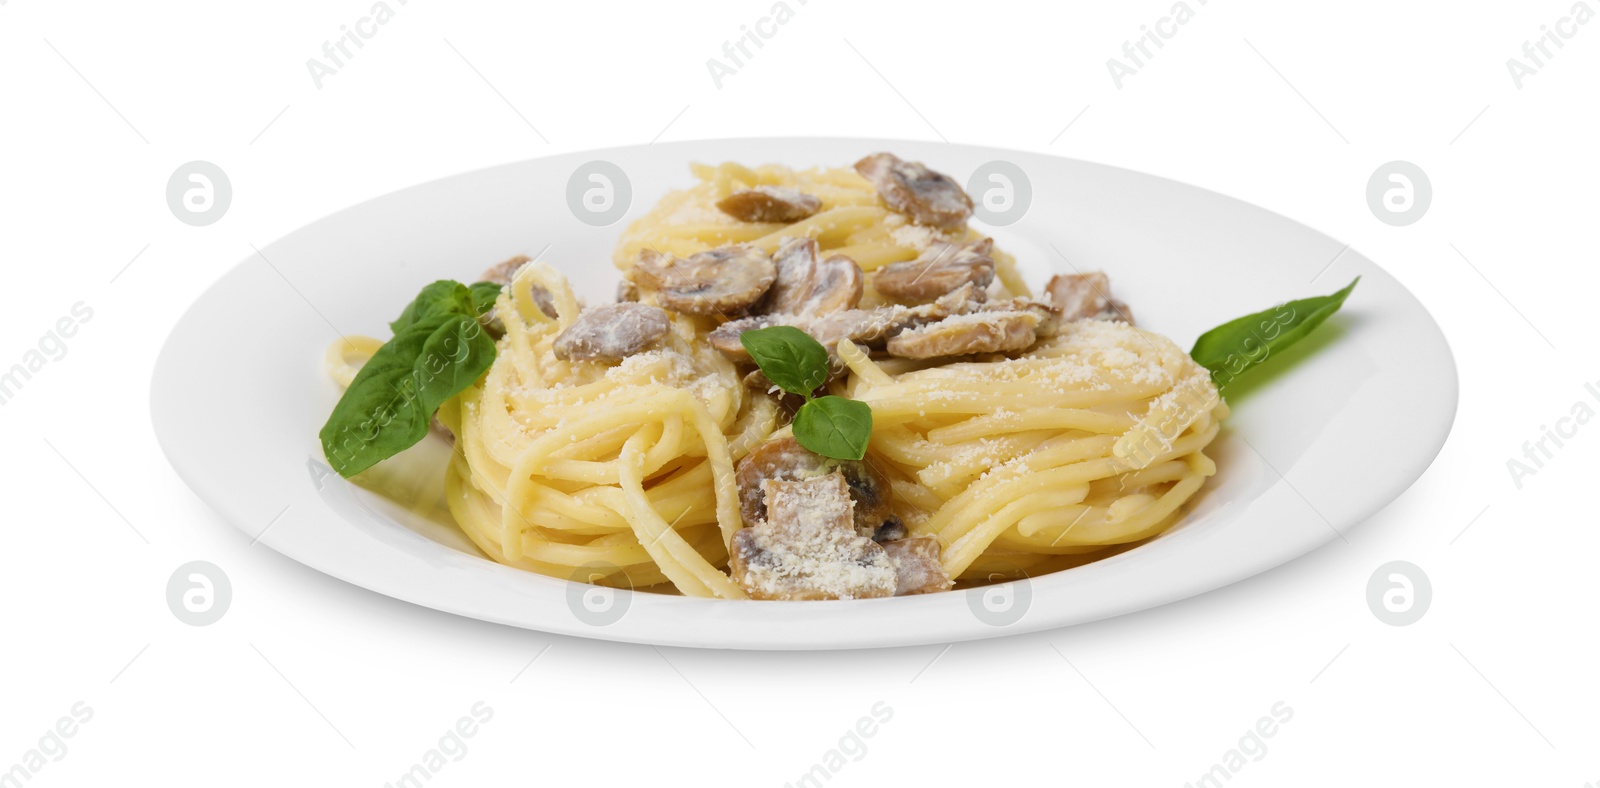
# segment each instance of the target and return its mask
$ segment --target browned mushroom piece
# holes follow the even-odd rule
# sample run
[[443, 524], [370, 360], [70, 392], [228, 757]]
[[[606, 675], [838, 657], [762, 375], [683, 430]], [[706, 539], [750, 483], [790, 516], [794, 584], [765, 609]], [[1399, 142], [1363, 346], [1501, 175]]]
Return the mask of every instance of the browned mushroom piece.
[[863, 271], [854, 260], [844, 255], [834, 254], [821, 260], [812, 281], [809, 297], [800, 305], [802, 313], [815, 315], [855, 308], [864, 294]]
[[1019, 311], [1031, 313], [1040, 319], [1035, 331], [1039, 337], [1049, 337], [1058, 335], [1061, 322], [1049, 302], [1027, 297], [1018, 297], [1006, 300], [985, 302], [968, 311], [983, 312], [1002, 312]]
[[[517, 272], [532, 259], [524, 255], [517, 255], [484, 271], [478, 281], [491, 282], [509, 287]], [[541, 285], [533, 284], [530, 288], [530, 294], [536, 305], [545, 315], [553, 319], [558, 317], [552, 294]]]
[[517, 255], [503, 262], [497, 264], [485, 270], [479, 277], [479, 281], [491, 282], [503, 285], [509, 285], [514, 277], [515, 273], [525, 264], [532, 259], [524, 255]]
[[819, 261], [817, 241], [809, 238], [792, 238], [784, 241], [773, 257], [777, 272], [776, 278], [761, 308], [761, 312], [813, 316], [855, 308], [863, 293], [863, 275], [859, 266], [851, 259], [842, 255], [834, 255]]
[[557, 336], [553, 344], [553, 351], [558, 358], [581, 361], [606, 360], [621, 360], [659, 342], [668, 331], [669, 323], [666, 313], [658, 307], [632, 302], [621, 302], [580, 311], [578, 318]]
[[819, 317], [785, 314], [770, 314], [745, 317], [727, 322], [708, 333], [708, 342], [732, 361], [745, 364], [752, 360], [739, 338], [744, 332], [775, 326], [791, 326], [806, 332], [826, 348], [832, 358], [840, 340], [848, 338], [855, 342], [879, 349], [888, 336], [909, 325], [927, 320], [906, 307], [885, 307], [870, 310], [852, 309], [829, 313]]
[[779, 325], [793, 325], [800, 320], [791, 316], [757, 315], [732, 320], [724, 323], [711, 331], [707, 336], [708, 343], [731, 360], [740, 363], [748, 363], [753, 360], [739, 339], [743, 332]]
[[1133, 325], [1134, 320], [1126, 304], [1112, 298], [1108, 275], [1098, 271], [1081, 274], [1066, 274], [1053, 276], [1046, 287], [1051, 303], [1051, 308], [1062, 322], [1091, 319], [1121, 320]]
[[643, 288], [656, 291], [662, 306], [688, 315], [734, 315], [743, 313], [763, 297], [776, 278], [776, 267], [766, 252], [744, 244], [735, 244], [712, 249], [683, 258], [644, 249], [634, 270], [636, 282]]
[[879, 543], [883, 543], [905, 539], [909, 533], [903, 521], [898, 517], [891, 516], [882, 523], [874, 533], [872, 538]]
[[973, 212], [973, 202], [956, 181], [917, 162], [908, 162], [888, 153], [878, 153], [866, 157], [855, 163], [854, 169], [871, 183], [890, 209], [908, 216], [918, 224], [949, 228], [962, 225]]
[[866, 345], [870, 348], [880, 348], [888, 337], [910, 325], [919, 322], [920, 318], [910, 310], [903, 307], [886, 307], [867, 310], [850, 310], [832, 313], [810, 321], [804, 329], [834, 354], [840, 340], [849, 339], [853, 342]]
[[907, 329], [958, 314], [964, 314], [982, 308], [983, 302], [977, 297], [981, 292], [969, 283], [941, 297], [932, 303], [913, 306], [888, 306], [871, 309], [850, 309], [828, 313], [818, 317], [782, 314], [765, 314], [736, 319], [725, 323], [710, 332], [708, 342], [735, 363], [748, 363], [752, 359], [739, 341], [743, 332], [779, 325], [792, 326], [806, 332], [834, 354], [839, 341], [845, 338], [874, 350], [881, 350], [889, 338]]
[[898, 587], [898, 572], [884, 548], [869, 538], [858, 535], [852, 526], [854, 503], [844, 477], [837, 472], [799, 481], [766, 480], [762, 485], [767, 517], [734, 533], [730, 549], [730, 574], [753, 599], [775, 600], [857, 599], [892, 596]]
[[738, 462], [736, 473], [742, 515], [746, 524], [753, 524], [767, 517], [767, 507], [764, 501], [763, 484], [769, 480], [792, 481], [812, 478], [836, 472], [840, 473], [848, 486], [854, 506], [854, 523], [857, 533], [870, 537], [888, 519], [892, 518], [889, 481], [868, 461], [837, 460], [821, 456], [803, 447], [792, 437], [767, 440]]
[[744, 222], [777, 223], [793, 223], [807, 218], [817, 213], [823, 207], [820, 199], [795, 189], [765, 185], [733, 193], [715, 204], [725, 214]]
[[919, 594], [947, 590], [955, 585], [944, 569], [940, 558], [941, 552], [940, 543], [937, 536], [929, 534], [880, 543], [896, 568], [897, 580], [894, 596]]
[[760, 308], [761, 313], [800, 314], [798, 308], [808, 295], [818, 262], [818, 245], [814, 239], [802, 237], [785, 239], [773, 255], [776, 272], [776, 278]]
[[847, 310], [833, 313], [822, 318], [788, 314], [769, 314], [749, 316], [728, 321], [709, 332], [706, 339], [711, 346], [736, 363], [750, 363], [752, 359], [740, 340], [742, 333], [777, 326], [797, 327], [819, 341], [833, 355], [839, 339], [859, 334], [852, 330], [863, 327], [870, 329], [875, 310]]
[[982, 308], [981, 291], [968, 283], [930, 303], [908, 306], [893, 305], [866, 310], [849, 310], [826, 315], [812, 322], [809, 328], [810, 333], [832, 351], [840, 340], [847, 338], [872, 350], [882, 350], [888, 340], [907, 330], [956, 315], [965, 314]]
[[637, 285], [629, 279], [624, 279], [618, 282], [616, 293], [616, 302], [620, 303], [625, 302], [635, 302], [639, 301], [639, 290]]
[[985, 238], [965, 243], [933, 242], [917, 259], [890, 264], [879, 269], [874, 278], [874, 287], [882, 295], [902, 303], [924, 303], [932, 301], [970, 282], [979, 292], [991, 283], [995, 276], [995, 264], [992, 257], [992, 239]]
[[786, 415], [791, 418], [806, 401], [805, 397], [788, 393], [777, 386], [757, 367], [744, 376], [743, 381], [744, 385], [756, 390], [770, 394], [777, 398], [780, 406], [784, 409]]
[[931, 303], [909, 307], [906, 311], [917, 319], [907, 327], [943, 319], [950, 316], [982, 311], [988, 308], [985, 291], [974, 283], [967, 283], [945, 294]]
[[1022, 350], [1032, 345], [1037, 339], [1036, 330], [1041, 320], [1038, 315], [1029, 311], [1014, 310], [995, 312], [977, 312], [954, 316], [901, 332], [888, 341], [886, 348], [891, 355], [915, 359]]

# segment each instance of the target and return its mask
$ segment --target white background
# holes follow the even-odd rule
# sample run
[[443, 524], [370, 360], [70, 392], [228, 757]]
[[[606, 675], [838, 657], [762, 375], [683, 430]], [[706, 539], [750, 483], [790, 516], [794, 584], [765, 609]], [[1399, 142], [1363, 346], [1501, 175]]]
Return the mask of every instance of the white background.
[[[7, 509], [0, 566], [0, 771], [11, 768], [79, 700], [95, 713], [28, 785], [383, 785], [398, 778], [479, 700], [495, 715], [429, 785], [670, 783], [780, 786], [800, 779], [879, 700], [894, 713], [829, 785], [998, 783], [1027, 776], [1052, 784], [1178, 786], [1199, 779], [1279, 700], [1295, 714], [1229, 785], [1581, 785], [1600, 782], [1595, 555], [1600, 546], [1592, 495], [1600, 428], [1586, 426], [1518, 490], [1505, 463], [1587, 395], [1583, 383], [1600, 380], [1594, 337], [1598, 24], [1589, 23], [1518, 89], [1505, 62], [1572, 9], [1569, 0], [1487, 4], [1211, 0], [1119, 90], [1105, 62], [1172, 8], [1169, 2], [873, 6], [812, 0], [719, 89], [706, 71], [725, 41], [770, 12], [766, 0], [702, 3], [467, 4], [412, 0], [319, 90], [304, 63], [371, 8], [367, 1], [84, 3], [0, 0], [0, 256], [6, 276], [0, 368], [16, 363], [79, 300], [95, 311], [67, 348], [0, 410]], [[1451, 340], [1461, 375], [1461, 409], [1448, 444], [1421, 482], [1349, 537], [1269, 574], [1184, 603], [1075, 629], [954, 646], [821, 654], [719, 653], [604, 644], [502, 628], [412, 607], [329, 579], [266, 550], [220, 520], [182, 485], [159, 453], [148, 420], [149, 369], [179, 311], [256, 246], [356, 201], [460, 171], [563, 151], [664, 140], [751, 135], [855, 135], [947, 140], [1057, 153], [1165, 175], [1254, 202], [1324, 230], [1386, 266], [1429, 307]], [[231, 177], [235, 201], [221, 222], [200, 229], [177, 222], [164, 200], [168, 175], [195, 158], [218, 163]], [[180, 624], [164, 603], [168, 575], [195, 558], [215, 562], [233, 579], [233, 608], [209, 628]], [[1421, 222], [1396, 229], [1375, 220], [1364, 195], [1369, 175], [1396, 158], [1414, 162], [1431, 176], [1435, 199]], [[1365, 583], [1381, 563], [1412, 560], [1431, 576], [1435, 601], [1418, 624], [1391, 628], [1367, 609]]]

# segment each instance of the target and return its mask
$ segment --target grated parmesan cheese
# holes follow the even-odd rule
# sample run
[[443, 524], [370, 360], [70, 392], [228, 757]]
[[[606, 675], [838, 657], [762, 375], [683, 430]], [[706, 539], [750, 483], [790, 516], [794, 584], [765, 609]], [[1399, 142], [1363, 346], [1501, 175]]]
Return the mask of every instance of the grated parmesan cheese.
[[944, 235], [936, 229], [928, 226], [907, 223], [890, 230], [890, 236], [898, 246], [913, 248], [920, 252], [926, 250], [933, 242], [946, 240]]
[[767, 480], [763, 482], [768, 518], [734, 534], [733, 574], [752, 597], [762, 599], [848, 599], [890, 596], [896, 589], [896, 568], [886, 552], [869, 538], [858, 536], [854, 528], [854, 503], [843, 475], [837, 472], [800, 481]]

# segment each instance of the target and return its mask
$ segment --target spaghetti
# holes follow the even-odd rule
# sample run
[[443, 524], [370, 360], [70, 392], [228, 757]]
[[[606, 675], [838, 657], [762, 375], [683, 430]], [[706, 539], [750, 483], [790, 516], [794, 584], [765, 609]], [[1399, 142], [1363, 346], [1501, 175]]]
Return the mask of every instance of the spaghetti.
[[[765, 165], [753, 168], [733, 163], [714, 165], [694, 164], [690, 170], [701, 182], [688, 188], [669, 193], [624, 232], [614, 254], [614, 262], [621, 270], [630, 271], [643, 248], [683, 256], [731, 243], [747, 243], [770, 254], [776, 252], [786, 238], [807, 237], [815, 239], [823, 253], [847, 256], [869, 274], [887, 265], [915, 259], [935, 241], [960, 242], [980, 239], [984, 236], [967, 226], [945, 229], [918, 224], [884, 206], [872, 184], [852, 169], [840, 168], [797, 170], [779, 165]], [[789, 188], [819, 197], [823, 210], [794, 224], [739, 222], [717, 208], [716, 203], [738, 191], [762, 186]], [[1031, 294], [1011, 255], [998, 251], [994, 256], [1003, 298]], [[885, 302], [869, 290], [862, 305], [874, 306]]]

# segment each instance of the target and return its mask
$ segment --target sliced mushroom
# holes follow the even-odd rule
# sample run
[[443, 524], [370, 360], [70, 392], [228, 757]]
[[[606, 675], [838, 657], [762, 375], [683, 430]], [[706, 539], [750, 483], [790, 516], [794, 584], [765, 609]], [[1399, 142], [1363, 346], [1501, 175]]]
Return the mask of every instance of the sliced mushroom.
[[858, 535], [852, 527], [853, 501], [842, 474], [832, 473], [801, 481], [767, 480], [761, 485], [768, 517], [734, 533], [730, 549], [730, 574], [753, 599], [782, 600], [848, 599], [886, 597], [896, 593], [899, 576], [885, 549], [868, 538]]
[[855, 261], [847, 256], [835, 254], [820, 261], [812, 281], [810, 296], [801, 305], [802, 313], [815, 315], [855, 308], [863, 295], [863, 272]]
[[970, 283], [981, 292], [995, 278], [995, 264], [991, 255], [994, 242], [989, 237], [978, 240], [965, 243], [933, 242], [917, 259], [890, 264], [878, 270], [874, 278], [874, 287], [881, 295], [905, 303], [926, 303]]
[[909, 534], [904, 523], [900, 518], [891, 516], [882, 523], [874, 533], [872, 538], [879, 543], [885, 543], [905, 539]]
[[895, 596], [912, 595], [947, 590], [955, 584], [945, 571], [940, 559], [941, 549], [938, 537], [930, 534], [881, 543], [895, 568], [897, 577]]
[[931, 321], [940, 320], [953, 315], [965, 314], [986, 309], [988, 304], [985, 291], [980, 286], [973, 283], [967, 283], [945, 294], [931, 303], [909, 307], [907, 311], [919, 318], [918, 325]]
[[[484, 271], [479, 277], [479, 281], [490, 282], [509, 286], [522, 266], [532, 260], [524, 255], [517, 255]], [[552, 319], [557, 318], [555, 303], [551, 293], [541, 285], [533, 284], [530, 288], [531, 298], [542, 312]]]
[[1005, 352], [1026, 349], [1037, 340], [1036, 330], [1040, 322], [1039, 315], [1026, 311], [1004, 311], [1000, 312], [978, 312], [955, 316], [899, 333], [888, 341], [887, 350], [892, 355], [906, 358], [921, 359], [982, 353]]
[[1132, 325], [1134, 320], [1126, 304], [1112, 298], [1108, 276], [1101, 271], [1079, 274], [1066, 274], [1053, 276], [1046, 287], [1051, 303], [1051, 308], [1062, 322], [1090, 319], [1122, 320]]
[[814, 316], [841, 310], [852, 309], [858, 304], [863, 293], [863, 275], [859, 266], [851, 259], [842, 255], [833, 255], [819, 262], [817, 242], [809, 238], [792, 238], [783, 242], [774, 256], [777, 276], [761, 308], [762, 312]]
[[890, 209], [906, 215], [919, 224], [948, 228], [962, 225], [973, 212], [973, 202], [956, 181], [917, 162], [906, 162], [889, 153], [878, 153], [866, 157], [855, 163], [855, 170], [870, 182]]
[[509, 285], [514, 277], [515, 273], [525, 264], [532, 259], [524, 255], [518, 255], [487, 269], [479, 276], [479, 281], [491, 282], [503, 285]]
[[740, 341], [740, 337], [744, 332], [779, 325], [793, 325], [801, 319], [792, 316], [770, 315], [757, 315], [727, 321], [708, 333], [707, 340], [710, 345], [730, 359], [738, 363], [748, 363], [753, 360]]
[[775, 398], [786, 420], [791, 420], [805, 402], [806, 398], [802, 396], [789, 393], [776, 386], [758, 367], [747, 374], [743, 379], [744, 385], [754, 390], [765, 393]]
[[763, 485], [770, 480], [791, 481], [807, 479], [838, 472], [847, 483], [854, 506], [854, 524], [856, 532], [864, 536], [871, 536], [890, 516], [890, 482], [867, 461], [833, 460], [807, 450], [792, 437], [769, 440], [759, 445], [738, 463], [736, 472], [742, 515], [746, 524], [753, 524], [767, 518], [767, 506], [764, 500]]
[[760, 308], [763, 313], [800, 314], [798, 307], [809, 294], [811, 282], [818, 264], [818, 245], [814, 239], [801, 237], [784, 239], [773, 256], [777, 276]]
[[767, 314], [736, 319], [723, 324], [709, 333], [708, 342], [734, 362], [746, 363], [752, 360], [738, 338], [743, 332], [778, 325], [793, 326], [806, 332], [833, 353], [839, 341], [846, 338], [875, 350], [882, 349], [886, 340], [906, 329], [958, 314], [964, 314], [981, 308], [983, 302], [976, 297], [981, 293], [969, 283], [931, 303], [914, 306], [889, 306], [870, 309], [851, 309], [828, 313], [818, 317], [783, 314]]
[[708, 334], [708, 342], [732, 361], [745, 364], [752, 360], [739, 338], [744, 332], [775, 326], [792, 326], [806, 332], [826, 348], [832, 357], [840, 340], [847, 338], [870, 347], [880, 347], [889, 335], [917, 321], [917, 317], [905, 306], [867, 310], [853, 309], [830, 313], [820, 317], [784, 314], [757, 315], [733, 320], [719, 326]]
[[780, 223], [793, 223], [807, 218], [817, 213], [823, 205], [817, 197], [789, 188], [763, 185], [733, 193], [716, 204], [723, 213], [745, 222]]
[[616, 302], [635, 302], [639, 301], [639, 290], [637, 285], [629, 279], [624, 279], [618, 282], [616, 293]]
[[1061, 322], [1049, 302], [1027, 297], [1019, 297], [1001, 301], [988, 301], [969, 311], [980, 312], [1001, 312], [1022, 311], [1036, 315], [1040, 320], [1034, 331], [1040, 338], [1058, 335]]
[[908, 326], [920, 322], [921, 318], [909, 309], [889, 307], [866, 310], [850, 310], [833, 313], [811, 321], [809, 327], [804, 329], [833, 353], [840, 340], [848, 338], [853, 342], [879, 348], [887, 338]]
[[578, 361], [619, 360], [639, 352], [659, 341], [668, 332], [669, 322], [666, 313], [658, 307], [632, 302], [623, 302], [582, 310], [574, 322], [561, 332], [553, 344], [553, 351], [558, 358]]
[[634, 271], [638, 285], [657, 291], [662, 306], [687, 314], [698, 315], [739, 315], [762, 298], [777, 277], [773, 260], [763, 251], [743, 244], [720, 247], [681, 258], [647, 249], [642, 250]]

